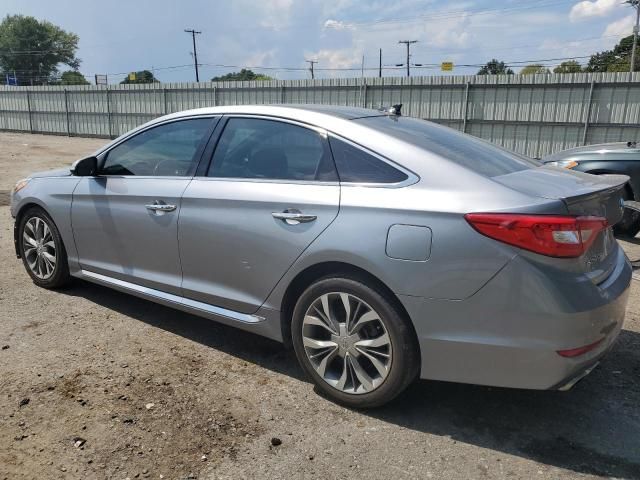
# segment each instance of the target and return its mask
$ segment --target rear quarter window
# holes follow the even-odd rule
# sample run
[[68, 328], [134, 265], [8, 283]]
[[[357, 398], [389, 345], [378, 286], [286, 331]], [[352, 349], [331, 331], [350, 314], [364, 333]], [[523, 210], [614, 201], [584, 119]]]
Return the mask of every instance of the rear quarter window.
[[355, 146], [334, 137], [329, 137], [330, 145], [340, 181], [348, 183], [358, 183], [391, 184], [403, 182], [409, 177], [406, 174], [380, 159]]
[[532, 159], [504, 149], [480, 139], [443, 126], [422, 120], [405, 117], [378, 116], [359, 119], [357, 121], [381, 132], [410, 143], [449, 160], [486, 177], [494, 177], [540, 166], [541, 164]]

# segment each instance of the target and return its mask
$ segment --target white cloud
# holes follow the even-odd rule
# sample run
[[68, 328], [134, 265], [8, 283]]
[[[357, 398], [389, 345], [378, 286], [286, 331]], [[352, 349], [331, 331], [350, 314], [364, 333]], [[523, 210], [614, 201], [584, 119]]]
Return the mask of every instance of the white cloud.
[[244, 61], [243, 65], [254, 66], [268, 66], [274, 58], [277, 52], [274, 48], [270, 50], [266, 51], [255, 52], [251, 55]]
[[592, 1], [584, 0], [574, 5], [571, 10], [569, 16], [571, 21], [574, 22], [593, 17], [599, 17], [607, 15], [612, 12], [617, 8], [620, 7], [622, 2], [619, 0], [598, 0]]
[[324, 28], [326, 29], [328, 28], [338, 30], [350, 29], [353, 28], [353, 25], [339, 20], [329, 19], [324, 23]]
[[628, 16], [608, 24], [602, 36], [619, 36], [619, 37], [631, 35], [633, 32], [633, 27], [635, 23], [635, 19], [634, 15]]
[[264, 0], [261, 2], [248, 2], [246, 5], [248, 15], [252, 10], [260, 18], [259, 25], [263, 27], [278, 30], [288, 26], [291, 19], [291, 11], [294, 5], [294, 0]]
[[314, 53], [306, 53], [305, 58], [315, 58], [323, 68], [351, 68], [360, 64], [361, 56], [352, 49], [340, 49], [338, 50], [322, 49]]

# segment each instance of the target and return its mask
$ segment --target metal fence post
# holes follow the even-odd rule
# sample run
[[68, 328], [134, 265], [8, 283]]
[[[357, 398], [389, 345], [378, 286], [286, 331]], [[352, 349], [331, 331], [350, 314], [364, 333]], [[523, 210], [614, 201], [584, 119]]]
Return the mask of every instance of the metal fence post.
[[217, 87], [215, 86], [213, 86], [213, 106], [217, 106], [218, 105], [217, 92]]
[[466, 82], [465, 86], [464, 97], [463, 109], [462, 116], [462, 133], [466, 133], [467, 126], [468, 110], [468, 105], [470, 85], [470, 82]]
[[111, 113], [110, 96], [110, 90], [108, 86], [107, 85], [106, 94], [107, 115], [108, 125], [108, 134], [110, 139], [113, 138], [112, 129], [112, 117]]
[[281, 99], [280, 103], [282, 104], [286, 103], [285, 100], [286, 100], [285, 93], [285, 88], [284, 84], [281, 84], [280, 91], [280, 95]]
[[367, 85], [366, 80], [363, 84], [362, 97], [362, 102], [361, 106], [364, 108], [366, 108], [367, 102]]
[[70, 130], [69, 107], [68, 104], [68, 92], [66, 88], [64, 90], [64, 94], [65, 110], [66, 122], [67, 136], [71, 137]]
[[595, 81], [591, 81], [588, 97], [587, 104], [585, 109], [584, 126], [583, 134], [582, 145], [586, 145], [587, 141], [587, 137], [589, 125], [590, 116], [592, 108], [593, 90], [594, 92]]
[[163, 95], [163, 111], [165, 115], [169, 113], [168, 111], [167, 94], [167, 89], [165, 88], [162, 89]]
[[27, 102], [28, 112], [29, 128], [29, 132], [33, 134], [33, 130], [32, 111], [31, 106], [30, 91], [28, 90], [26, 92]]

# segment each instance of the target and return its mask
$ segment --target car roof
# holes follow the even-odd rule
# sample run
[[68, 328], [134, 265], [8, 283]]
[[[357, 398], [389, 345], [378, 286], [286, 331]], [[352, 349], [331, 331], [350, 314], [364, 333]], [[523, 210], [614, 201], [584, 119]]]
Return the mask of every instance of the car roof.
[[178, 112], [161, 117], [156, 120], [211, 114], [245, 114], [277, 116], [307, 123], [312, 123], [320, 127], [324, 127], [333, 120], [351, 120], [366, 117], [387, 115], [385, 113], [377, 110], [358, 107], [309, 104], [288, 104], [286, 105], [232, 105], [200, 108]]
[[636, 146], [635, 142], [615, 142], [613, 143], [606, 143], [589, 145], [576, 147], [558, 152], [543, 158], [543, 162], [554, 161], [567, 158], [568, 157], [576, 157], [585, 155], [605, 155], [611, 153], [617, 153], [624, 152], [625, 154], [630, 153], [636, 153], [640, 156], [640, 148]]

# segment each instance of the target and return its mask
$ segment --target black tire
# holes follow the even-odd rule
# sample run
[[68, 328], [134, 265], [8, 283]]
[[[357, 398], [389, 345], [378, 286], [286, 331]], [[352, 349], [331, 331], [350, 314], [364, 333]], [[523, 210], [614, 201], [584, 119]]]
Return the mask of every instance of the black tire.
[[[640, 232], [640, 212], [629, 209], [624, 209], [623, 219], [614, 226], [614, 231], [615, 235], [633, 238]], [[633, 200], [633, 197], [628, 188], [624, 188], [623, 196], [624, 200]]]
[[[378, 289], [370, 287], [356, 278], [340, 277], [326, 277], [315, 282], [304, 291], [298, 300], [293, 312], [291, 334], [295, 352], [301, 366], [323, 394], [344, 406], [355, 408], [365, 408], [378, 407], [391, 401], [404, 390], [418, 376], [420, 364], [419, 350], [414, 331], [405, 315], [385, 293]], [[337, 292], [342, 292], [360, 298], [377, 313], [388, 334], [392, 350], [391, 361], [386, 378], [372, 391], [364, 393], [351, 393], [345, 392], [329, 384], [318, 373], [307, 356], [303, 341], [304, 317], [311, 305], [324, 294], [333, 294]]]
[[[30, 277], [37, 286], [49, 289], [55, 289], [63, 287], [67, 285], [71, 282], [71, 277], [69, 273], [68, 260], [65, 247], [59, 232], [55, 224], [49, 215], [41, 207], [30, 207], [20, 218], [18, 228], [18, 242], [20, 254], [25, 268]], [[24, 237], [25, 229], [31, 220], [36, 221], [36, 218], [45, 223], [50, 232], [51, 238], [55, 246], [55, 250], [44, 250], [49, 252], [54, 251], [56, 260], [51, 272], [41, 277], [37, 275], [29, 264], [29, 258], [33, 260], [33, 254], [26, 255]]]

